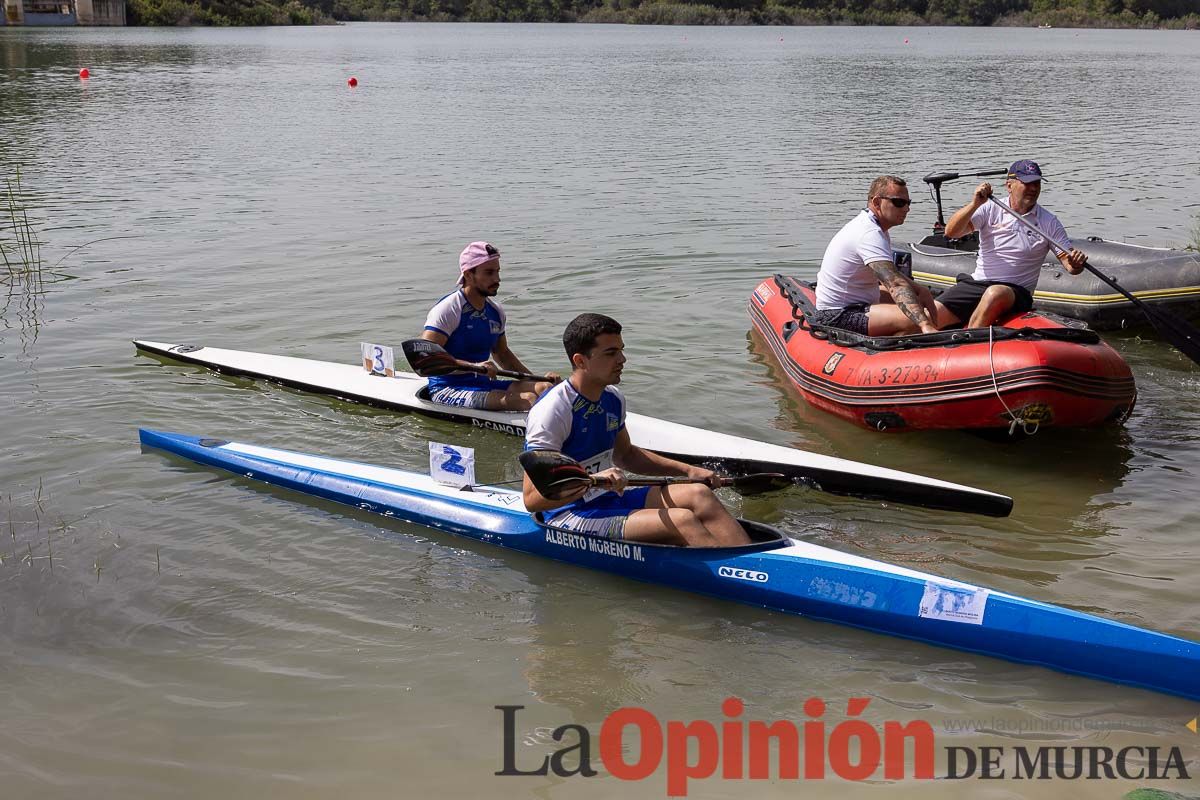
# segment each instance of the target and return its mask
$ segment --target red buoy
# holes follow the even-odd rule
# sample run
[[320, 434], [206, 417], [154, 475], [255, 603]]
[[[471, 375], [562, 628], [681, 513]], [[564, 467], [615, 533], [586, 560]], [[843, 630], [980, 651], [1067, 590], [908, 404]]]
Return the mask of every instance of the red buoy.
[[86, 68], [81, 68], [79, 71], [79, 75], [80, 79], [88, 79], [90, 76], [90, 71]]
[[355, 87], [358, 85], [358, 81], [355, 76], [351, 76], [347, 81], [347, 84], [351, 87]]

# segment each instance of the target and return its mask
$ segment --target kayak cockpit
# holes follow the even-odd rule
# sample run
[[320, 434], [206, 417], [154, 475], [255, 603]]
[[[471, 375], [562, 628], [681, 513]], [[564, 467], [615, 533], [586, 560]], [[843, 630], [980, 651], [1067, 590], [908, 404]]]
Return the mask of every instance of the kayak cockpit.
[[[676, 551], [690, 551], [711, 556], [715, 554], [742, 554], [772, 550], [790, 545], [791, 541], [789, 537], [777, 528], [764, 524], [739, 518], [739, 521], [751, 539], [750, 543], [743, 545], [710, 548], [706, 547], [689, 548], [679, 545], [635, 542], [640, 547]], [[574, 531], [546, 522], [542, 514], [539, 512], [532, 515], [536, 523], [544, 530], [560, 532], [588, 540], [607, 542], [611, 540], [604, 536]]]

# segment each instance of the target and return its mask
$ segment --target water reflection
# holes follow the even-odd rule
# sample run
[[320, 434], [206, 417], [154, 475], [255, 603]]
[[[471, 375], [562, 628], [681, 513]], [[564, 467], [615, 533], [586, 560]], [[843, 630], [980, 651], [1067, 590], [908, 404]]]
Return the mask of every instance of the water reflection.
[[[5, 288], [5, 300], [0, 312], [0, 321], [6, 331], [15, 329], [10, 319], [15, 320], [22, 358], [32, 361], [31, 348], [37, 338], [42, 314], [44, 310], [45, 272], [41, 248], [43, 243], [39, 237], [39, 226], [35, 225], [36, 211], [32, 206], [32, 199], [22, 186], [20, 170], [5, 168], [3, 182], [0, 186], [0, 256], [5, 272], [0, 278]], [[4, 336], [0, 333], [0, 346], [4, 345]]]

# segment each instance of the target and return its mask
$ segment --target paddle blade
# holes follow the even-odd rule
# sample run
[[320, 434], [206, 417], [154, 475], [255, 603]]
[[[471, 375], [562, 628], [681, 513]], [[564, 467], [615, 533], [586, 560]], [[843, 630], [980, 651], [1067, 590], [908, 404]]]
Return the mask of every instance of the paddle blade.
[[433, 342], [422, 339], [413, 339], [402, 342], [402, 348], [404, 355], [415, 372], [422, 377], [434, 377], [462, 371], [455, 358], [448, 353], [443, 347]]
[[1143, 305], [1143, 309], [1149, 321], [1162, 338], [1166, 340], [1196, 364], [1200, 365], [1200, 330], [1184, 319], [1154, 307]]
[[1145, 315], [1148, 321], [1160, 336], [1175, 347], [1196, 364], [1200, 364], [1200, 330], [1186, 320], [1165, 309], [1148, 305], [1123, 287], [1113, 278], [1101, 272], [1088, 262], [1083, 267], [1107, 285], [1120, 293]]
[[743, 495], [752, 495], [781, 490], [792, 486], [794, 482], [781, 473], [754, 473], [746, 475], [727, 479], [727, 484]]
[[578, 491], [580, 485], [592, 485], [593, 479], [579, 463], [560, 452], [545, 450], [523, 451], [519, 457], [520, 464], [541, 495], [549, 500], [560, 500]]

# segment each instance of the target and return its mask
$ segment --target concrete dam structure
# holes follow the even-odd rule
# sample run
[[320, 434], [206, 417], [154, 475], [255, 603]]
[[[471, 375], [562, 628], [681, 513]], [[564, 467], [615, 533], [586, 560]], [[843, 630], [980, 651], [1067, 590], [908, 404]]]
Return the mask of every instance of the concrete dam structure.
[[0, 16], [0, 26], [124, 26], [126, 22], [126, 0], [0, 0], [4, 12]]

